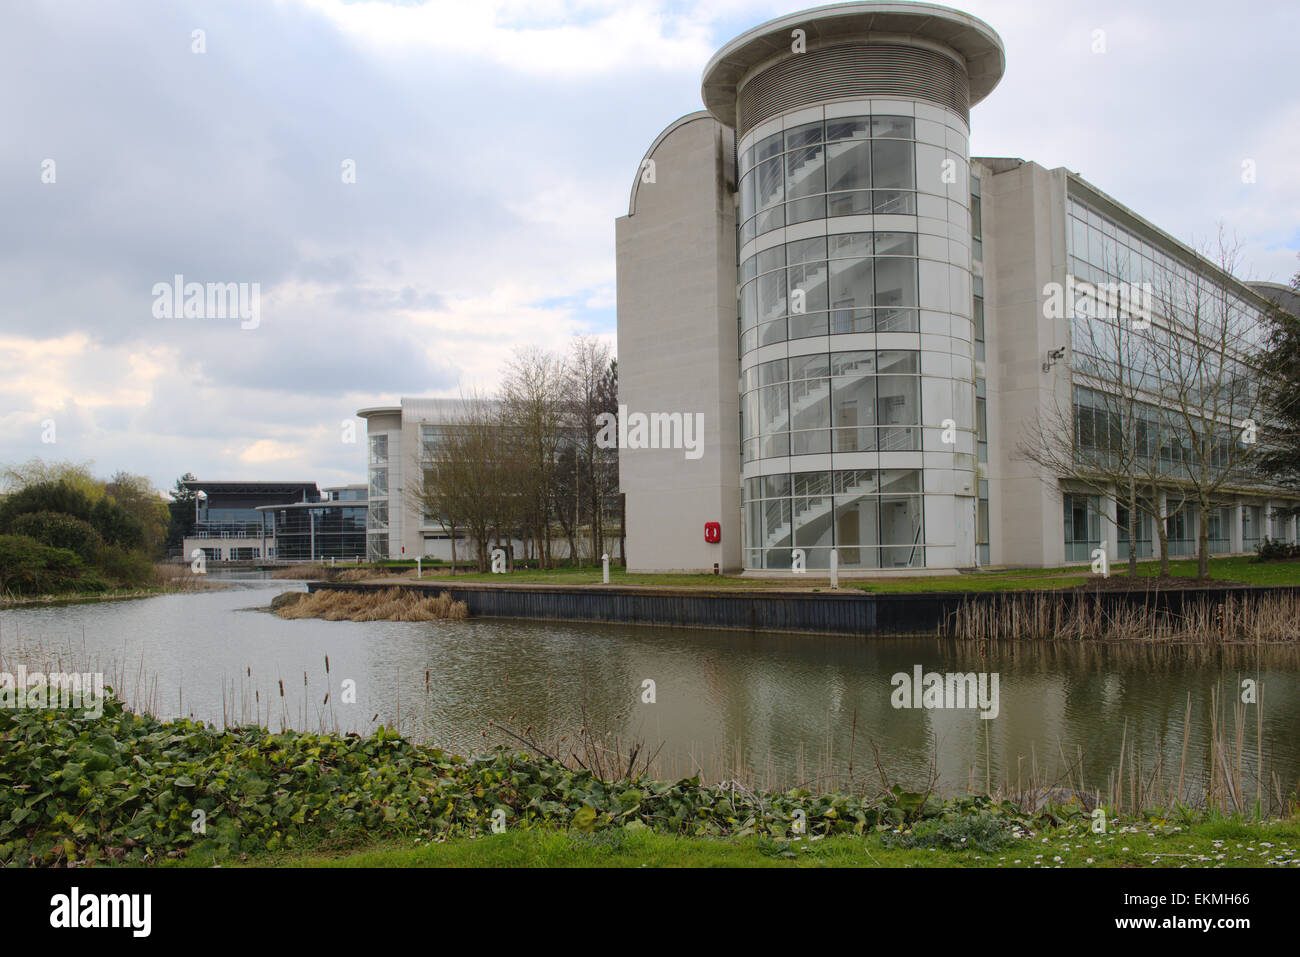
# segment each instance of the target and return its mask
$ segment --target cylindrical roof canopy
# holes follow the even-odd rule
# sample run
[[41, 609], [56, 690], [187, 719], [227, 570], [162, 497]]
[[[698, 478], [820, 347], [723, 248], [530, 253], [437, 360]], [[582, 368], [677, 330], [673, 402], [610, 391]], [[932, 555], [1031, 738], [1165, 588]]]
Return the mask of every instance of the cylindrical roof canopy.
[[[741, 132], [764, 120], [763, 109], [787, 108], [822, 98], [867, 94], [914, 96], [930, 99], [964, 113], [990, 93], [1004, 74], [1005, 56], [1000, 36], [983, 21], [959, 11], [928, 3], [892, 2], [854, 2], [828, 5], [790, 14], [757, 26], [729, 42], [706, 65], [701, 93], [707, 110], [722, 123]], [[806, 51], [794, 53], [795, 29], [804, 31]], [[738, 111], [738, 102], [747, 91], [752, 104]], [[774, 95], [772, 87], [789, 86], [791, 95]], [[744, 88], [755, 80], [753, 92]]]

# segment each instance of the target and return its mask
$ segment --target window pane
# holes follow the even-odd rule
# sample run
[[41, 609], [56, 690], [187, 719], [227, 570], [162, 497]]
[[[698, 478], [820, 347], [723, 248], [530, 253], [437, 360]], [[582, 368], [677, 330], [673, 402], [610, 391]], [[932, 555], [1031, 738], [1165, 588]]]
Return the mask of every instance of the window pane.
[[827, 249], [825, 237], [815, 237], [810, 239], [792, 242], [786, 245], [788, 260], [791, 265], [827, 259]]
[[789, 317], [789, 339], [793, 340], [817, 336], [827, 335], [827, 312], [817, 312]]
[[916, 260], [891, 257], [875, 259], [876, 282], [875, 305], [886, 307], [913, 307], [917, 305], [917, 271]]
[[849, 139], [866, 139], [870, 134], [870, 117], [855, 117], [830, 120], [826, 121], [826, 138], [828, 142]]
[[758, 287], [757, 298], [758, 315], [761, 322], [786, 314], [786, 274], [782, 270], [761, 276], [756, 282]]
[[755, 148], [755, 161], [760, 163], [783, 152], [783, 135], [780, 131], [761, 140]]
[[[788, 280], [791, 299], [791, 313], [808, 313], [826, 310], [828, 306], [827, 297], [827, 265], [824, 261], [810, 264], [790, 267]], [[798, 301], [794, 294], [796, 290], [803, 290], [803, 309], [797, 309]]]
[[872, 281], [873, 265], [870, 259], [862, 260], [840, 260], [831, 262], [831, 304], [834, 309], [869, 308], [872, 304]]
[[875, 398], [876, 386], [874, 377], [868, 376], [841, 377], [833, 380], [833, 405], [834, 425], [836, 429], [854, 429], [875, 425]]
[[801, 198], [825, 192], [826, 184], [824, 164], [824, 147], [819, 145], [793, 151], [786, 156], [786, 168], [787, 176], [786, 187], [788, 199]]
[[785, 384], [759, 389], [760, 421], [760, 434], [766, 435], [787, 431], [789, 417], [788, 388]]
[[866, 232], [860, 233], [850, 233], [833, 235], [829, 237], [829, 258], [833, 259], [842, 258], [860, 258], [873, 256], [874, 246], [874, 234]]
[[854, 495], [850, 496], [838, 495], [834, 497], [836, 545], [841, 563], [846, 566], [875, 568], [879, 563], [879, 550], [874, 547], [879, 541], [878, 500], [875, 496]]
[[795, 546], [800, 547], [818, 546], [828, 548], [833, 545], [833, 514], [832, 499], [829, 495], [820, 497], [793, 500], [793, 512], [795, 528]]
[[872, 142], [872, 169], [873, 189], [909, 189], [914, 187], [913, 146], [912, 142], [887, 140]]
[[872, 138], [882, 137], [895, 138], [914, 139], [914, 122], [911, 117], [897, 116], [875, 115], [872, 119]]
[[790, 365], [790, 375], [792, 380], [828, 376], [830, 368], [829, 358], [825, 353], [807, 356], [791, 357], [789, 361]]
[[870, 142], [866, 140], [851, 140], [828, 146], [828, 186], [831, 191], [844, 190], [867, 189], [871, 188], [870, 177]]
[[792, 225], [797, 223], [823, 219], [826, 215], [826, 196], [819, 195], [814, 197], [802, 199], [787, 204], [787, 224]]
[[757, 254], [757, 273], [762, 274], [780, 268], [784, 268], [786, 264], [785, 259], [785, 248], [780, 245]]
[[756, 203], [758, 209], [764, 209], [774, 204], [784, 201], [784, 182], [783, 161], [780, 156], [760, 164], [756, 169]]
[[891, 232], [876, 232], [874, 236], [874, 255], [879, 256], [917, 256], [917, 237], [914, 233]]
[[823, 124], [820, 120], [793, 128], [785, 132], [785, 149], [790, 150], [821, 143], [823, 139]]
[[874, 194], [868, 191], [861, 191], [833, 193], [827, 197], [828, 211], [828, 216], [846, 216], [870, 214], [873, 210]]
[[920, 425], [919, 402], [919, 378], [914, 376], [893, 376], [884, 375], [877, 377], [878, 391], [878, 422], [883, 425]]
[[830, 379], [807, 379], [791, 383], [791, 407], [793, 411], [793, 421], [790, 428], [797, 430], [828, 429], [830, 425]]

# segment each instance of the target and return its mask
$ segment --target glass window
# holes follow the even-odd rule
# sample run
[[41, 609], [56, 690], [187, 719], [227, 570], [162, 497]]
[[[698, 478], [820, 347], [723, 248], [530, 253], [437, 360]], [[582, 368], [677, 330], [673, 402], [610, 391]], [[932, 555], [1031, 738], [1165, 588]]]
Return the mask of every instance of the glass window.
[[874, 208], [874, 194], [869, 191], [856, 191], [852, 192], [841, 192], [831, 193], [827, 198], [828, 216], [834, 217], [845, 216], [863, 215], [872, 213]]
[[793, 265], [827, 259], [827, 245], [825, 237], [815, 237], [810, 239], [797, 241], [787, 244], [786, 247], [789, 263]]
[[785, 147], [787, 151], [823, 142], [823, 124], [820, 120], [789, 129], [785, 133]]
[[757, 385], [761, 387], [786, 381], [788, 379], [787, 360], [783, 358], [763, 363], [756, 367], [757, 375]]
[[825, 354], [817, 354], [789, 358], [791, 380], [816, 378], [830, 375], [830, 364], [829, 357]]
[[750, 172], [742, 178], [740, 191], [741, 199], [739, 215], [741, 222], [745, 222], [753, 216], [757, 208], [756, 203], [756, 173]]
[[786, 313], [786, 272], [780, 271], [760, 276], [757, 281], [757, 310], [760, 321], [769, 320]]
[[809, 198], [799, 199], [786, 205], [788, 225], [823, 219], [826, 217], [826, 198], [823, 194]]
[[908, 258], [886, 257], [875, 259], [876, 285], [874, 304], [885, 307], [915, 307], [917, 303], [917, 267], [916, 260]]
[[877, 232], [873, 238], [875, 256], [917, 256], [917, 237], [914, 233], [891, 232]]
[[914, 122], [912, 117], [883, 115], [872, 115], [872, 138], [891, 138], [914, 139]]
[[382, 465], [387, 464], [388, 458], [388, 435], [375, 435], [370, 437], [370, 464]]
[[759, 141], [755, 148], [755, 163], [761, 163], [783, 152], [783, 144], [784, 140], [782, 132], [777, 132]]
[[[824, 261], [811, 264], [790, 267], [788, 280], [791, 299], [791, 313], [808, 313], [827, 310], [827, 265]], [[802, 293], [802, 309], [795, 293], [801, 289]]]
[[876, 370], [876, 353], [872, 351], [853, 351], [849, 352], [838, 352], [831, 355], [831, 374], [836, 376], [849, 375], [873, 375]]
[[905, 141], [877, 141], [872, 143], [872, 186], [877, 189], [914, 189], [913, 143]]
[[758, 253], [757, 258], [757, 272], [761, 274], [777, 269], [785, 267], [786, 263], [785, 246], [777, 246]]
[[882, 375], [877, 377], [878, 391], [878, 401], [877, 414], [879, 423], [883, 425], [920, 425], [919, 394], [919, 378], [914, 376]]
[[804, 472], [794, 473], [791, 477], [791, 488], [793, 496], [816, 496], [829, 494], [831, 490], [831, 472], [819, 471], [821, 472]]
[[[792, 430], [824, 430], [830, 428], [830, 379], [803, 379], [791, 383], [791, 406], [793, 413], [791, 426]], [[821, 451], [829, 451], [829, 433], [826, 438], [827, 447]]]
[[819, 145], [795, 150], [786, 155], [786, 165], [787, 177], [786, 188], [787, 198], [792, 200], [826, 192], [826, 184], [824, 157], [824, 147]]
[[923, 550], [918, 550], [921, 545], [922, 513], [920, 496], [882, 496], [880, 500], [880, 541], [885, 546], [881, 550], [881, 567], [909, 567], [923, 562]]
[[789, 419], [788, 386], [783, 384], [764, 388], [758, 391], [760, 408], [759, 417], [761, 436], [787, 431]]
[[879, 549], [874, 547], [879, 541], [879, 500], [875, 495], [836, 495], [834, 499], [835, 509], [835, 538], [841, 564], [850, 567], [879, 568]]
[[829, 237], [829, 258], [833, 259], [844, 258], [861, 258], [873, 256], [874, 246], [874, 234], [867, 232], [857, 233], [837, 234]]
[[831, 262], [830, 285], [831, 306], [836, 309], [855, 308], [866, 308], [872, 305], [873, 262], [869, 259], [861, 260], [840, 260]]
[[830, 120], [826, 121], [826, 138], [828, 142], [850, 139], [867, 139], [871, 134], [871, 122], [869, 117], [853, 117]]
[[850, 140], [840, 143], [834, 143], [827, 148], [828, 156], [828, 188], [832, 191], [869, 189], [871, 185], [870, 178], [870, 142], [866, 140]]
[[784, 200], [784, 189], [785, 183], [783, 159], [778, 156], [759, 165], [756, 170], [756, 200], [757, 208], [761, 210]]

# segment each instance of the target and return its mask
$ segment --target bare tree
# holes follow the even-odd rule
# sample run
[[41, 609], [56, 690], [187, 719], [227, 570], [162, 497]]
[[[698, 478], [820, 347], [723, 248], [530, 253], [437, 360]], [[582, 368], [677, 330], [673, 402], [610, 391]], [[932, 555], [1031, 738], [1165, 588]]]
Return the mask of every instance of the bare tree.
[[[1147, 390], [1160, 359], [1147, 308], [1116, 257], [1107, 271], [1118, 278], [1113, 284], [1072, 283], [1050, 294], [1045, 306], [1050, 317], [1071, 319], [1071, 390], [1063, 402], [1054, 397], [1043, 409], [1017, 445], [1017, 455], [1039, 467], [1045, 481], [1056, 487], [1062, 478], [1125, 506], [1128, 574], [1136, 576], [1141, 515], [1147, 514], [1163, 534], [1165, 515], [1159, 506], [1160, 495], [1153, 489], [1151, 471], [1160, 459], [1161, 441], [1169, 437], [1153, 416], [1152, 398]], [[1162, 573], [1167, 571], [1167, 538], [1160, 534]]]
[[1198, 577], [1209, 577], [1209, 518], [1225, 494], [1248, 486], [1253, 474], [1253, 432], [1258, 402], [1257, 348], [1259, 319], [1233, 294], [1231, 278], [1239, 251], [1220, 231], [1218, 246], [1193, 267], [1178, 263], [1157, 282], [1126, 283], [1118, 262], [1107, 271], [1122, 278], [1108, 288], [1084, 283], [1085, 296], [1072, 305], [1072, 392], [1065, 406], [1053, 401], [1017, 447], [1018, 454], [1041, 467], [1047, 481], [1070, 480], [1126, 505], [1129, 573], [1135, 575], [1139, 513], [1152, 517], [1158, 539], [1161, 575], [1169, 574], [1168, 524], [1190, 503], [1198, 506]]
[[1201, 253], [1213, 266], [1200, 262], [1195, 269], [1168, 278], [1161, 286], [1158, 305], [1167, 321], [1158, 324], [1159, 344], [1165, 359], [1161, 366], [1160, 406], [1168, 412], [1179, 431], [1171, 475], [1198, 509], [1197, 573], [1200, 578], [1209, 577], [1209, 518], [1226, 494], [1248, 488], [1257, 476], [1257, 424], [1260, 417], [1259, 356], [1263, 327], [1255, 308], [1234, 293], [1227, 277], [1233, 275], [1240, 258], [1240, 243], [1227, 237], [1221, 225], [1215, 245]]
[[567, 432], [573, 448], [575, 512], [575, 523], [580, 520], [579, 497], [583, 499], [590, 524], [591, 555], [594, 561], [602, 553], [604, 540], [601, 471], [604, 450], [598, 448], [597, 439], [600, 429], [598, 418], [605, 410], [603, 402], [603, 386], [612, 362], [610, 351], [606, 344], [592, 337], [577, 337], [572, 344], [566, 379], [566, 394]]
[[562, 433], [565, 363], [554, 354], [536, 347], [517, 349], [508, 366], [501, 392], [506, 428], [502, 437], [511, 450], [510, 457], [520, 471], [520, 504], [525, 523], [534, 540], [540, 567], [553, 567], [552, 542], [552, 522], [558, 451]]
[[456, 543], [459, 533], [465, 533], [475, 544], [475, 567], [481, 572], [488, 570], [490, 546], [494, 538], [499, 542], [503, 527], [509, 532], [509, 515], [513, 493], [509, 462], [502, 444], [503, 425], [497, 402], [472, 393], [462, 399], [454, 414], [436, 430], [432, 448], [420, 450], [413, 501], [424, 515], [434, 516], [451, 540], [453, 567], [456, 561]]

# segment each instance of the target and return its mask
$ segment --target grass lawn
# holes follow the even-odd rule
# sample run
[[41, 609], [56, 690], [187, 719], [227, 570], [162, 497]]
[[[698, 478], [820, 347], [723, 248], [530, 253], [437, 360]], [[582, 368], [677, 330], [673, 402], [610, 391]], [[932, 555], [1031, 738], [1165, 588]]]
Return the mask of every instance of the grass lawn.
[[[1061, 568], [984, 571], [956, 575], [874, 578], [841, 578], [841, 587], [877, 593], [903, 593], [1061, 589], [1080, 585], [1093, 578], [1085, 565]], [[786, 579], [763, 579], [733, 575], [683, 574], [630, 574], [621, 568], [611, 568], [611, 584], [662, 587], [760, 589], [776, 587], [786, 589], [827, 590], [826, 578]], [[426, 570], [422, 580], [462, 583], [584, 585], [602, 584], [601, 568], [561, 568], [549, 571], [523, 570], [501, 575], [472, 573], [453, 576], [436, 570]], [[1300, 561], [1255, 563], [1248, 557], [1212, 558], [1210, 571], [1212, 579], [1258, 585], [1300, 585]], [[1192, 560], [1170, 562], [1170, 572], [1174, 577], [1194, 578], [1197, 564]], [[1139, 562], [1139, 575], [1150, 579], [1159, 575], [1158, 561]], [[1112, 565], [1112, 578], [1126, 576], [1126, 563]]]
[[[1219, 819], [1183, 826], [1167, 823], [1113, 824], [1109, 834], [1093, 834], [1085, 824], [1030, 833], [994, 848], [905, 848], [888, 845], [886, 835], [876, 832], [863, 837], [836, 836], [823, 839], [770, 840], [762, 838], [716, 839], [674, 837], [647, 831], [607, 830], [593, 834], [559, 831], [520, 831], [439, 841], [384, 842], [361, 847], [315, 847], [224, 862], [221, 866], [298, 867], [1016, 867], [1300, 867], [1300, 821], [1258, 823]], [[214, 862], [193, 857], [178, 863], [184, 866], [209, 866]]]

